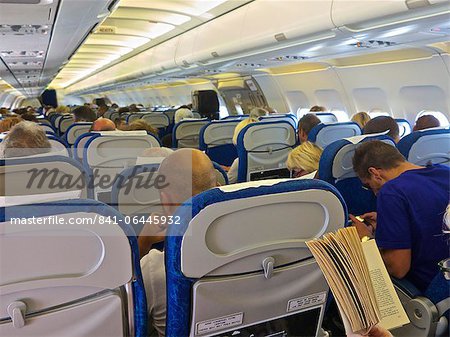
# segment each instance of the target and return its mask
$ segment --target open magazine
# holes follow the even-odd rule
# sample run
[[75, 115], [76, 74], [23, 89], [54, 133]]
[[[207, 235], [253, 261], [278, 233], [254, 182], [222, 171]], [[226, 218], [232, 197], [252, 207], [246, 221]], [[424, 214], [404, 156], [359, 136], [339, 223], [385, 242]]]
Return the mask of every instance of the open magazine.
[[407, 324], [409, 320], [403, 308], [389, 276], [383, 262], [375, 240], [366, 240], [361, 242], [355, 227], [349, 227], [339, 230], [335, 233], [328, 233], [321, 239], [316, 239], [306, 243], [314, 256], [326, 279], [335, 298], [344, 320], [348, 320], [348, 324], [354, 334], [367, 334], [373, 326], [379, 323], [388, 330]]

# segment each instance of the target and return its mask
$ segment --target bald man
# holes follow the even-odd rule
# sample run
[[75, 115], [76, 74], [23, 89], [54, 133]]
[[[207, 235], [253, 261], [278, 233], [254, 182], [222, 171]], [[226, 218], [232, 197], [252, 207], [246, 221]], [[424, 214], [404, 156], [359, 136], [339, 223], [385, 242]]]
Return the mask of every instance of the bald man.
[[[159, 170], [159, 174], [165, 178], [165, 183], [160, 191], [160, 200], [164, 211], [164, 215], [169, 216], [175, 213], [178, 206], [191, 197], [217, 186], [217, 179], [213, 165], [209, 158], [202, 152], [197, 149], [179, 149], [166, 158], [161, 164]], [[166, 286], [165, 275], [164, 252], [153, 249], [141, 259], [141, 267], [146, 291], [149, 320], [154, 330], [156, 330], [159, 336], [164, 336], [165, 332], [166, 306]], [[160, 234], [160, 238], [164, 236], [167, 224], [160, 222], [160, 225], [149, 224], [143, 229], [139, 238], [139, 245], [141, 249], [150, 246]], [[160, 226], [158, 234], [156, 226]]]
[[91, 131], [112, 131], [116, 130], [116, 128], [114, 122], [109, 119], [105, 118], [99, 118], [93, 122], [91, 127], [90, 130]]

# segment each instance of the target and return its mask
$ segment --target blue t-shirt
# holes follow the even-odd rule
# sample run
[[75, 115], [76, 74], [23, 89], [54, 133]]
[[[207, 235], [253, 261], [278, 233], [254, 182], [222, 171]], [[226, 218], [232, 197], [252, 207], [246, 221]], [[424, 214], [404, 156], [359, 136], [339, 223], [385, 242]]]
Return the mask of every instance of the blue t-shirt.
[[377, 219], [376, 240], [379, 247], [386, 249], [411, 249], [411, 267], [406, 277], [423, 292], [437, 274], [439, 270], [437, 264], [441, 260], [448, 257], [449, 250], [446, 239], [442, 234], [444, 213], [450, 199], [450, 168], [442, 165], [433, 165], [425, 168], [406, 171], [396, 178], [385, 183], [377, 195]]

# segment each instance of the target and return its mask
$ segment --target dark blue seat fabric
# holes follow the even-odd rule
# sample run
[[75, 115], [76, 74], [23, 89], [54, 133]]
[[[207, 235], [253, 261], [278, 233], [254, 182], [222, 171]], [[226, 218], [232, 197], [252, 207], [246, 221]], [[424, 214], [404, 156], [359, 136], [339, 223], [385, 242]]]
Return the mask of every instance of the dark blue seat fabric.
[[[335, 186], [342, 195], [347, 205], [350, 214], [359, 215], [372, 211], [376, 211], [376, 198], [372, 191], [363, 188], [362, 183], [353, 171], [351, 162], [354, 151], [357, 145], [353, 145], [352, 142], [346, 139], [342, 139], [334, 142], [325, 148], [320, 159], [318, 172], [319, 178]], [[387, 136], [368, 136], [361, 141], [380, 140], [388, 142], [395, 147], [393, 140]], [[336, 157], [340, 150], [346, 146], [352, 146], [346, 156], [337, 159]]]

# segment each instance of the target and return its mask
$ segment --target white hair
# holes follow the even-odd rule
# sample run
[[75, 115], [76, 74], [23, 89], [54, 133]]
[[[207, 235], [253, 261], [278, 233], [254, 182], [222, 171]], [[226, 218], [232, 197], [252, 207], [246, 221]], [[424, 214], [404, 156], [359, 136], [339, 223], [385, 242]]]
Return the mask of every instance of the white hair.
[[184, 119], [189, 118], [194, 118], [194, 116], [191, 110], [186, 108], [181, 108], [177, 110], [176, 110], [174, 118], [175, 119], [175, 123], [179, 123], [180, 122]]

